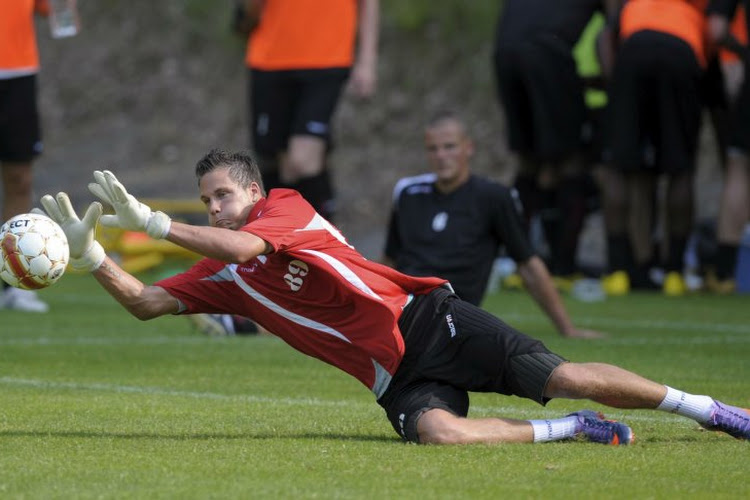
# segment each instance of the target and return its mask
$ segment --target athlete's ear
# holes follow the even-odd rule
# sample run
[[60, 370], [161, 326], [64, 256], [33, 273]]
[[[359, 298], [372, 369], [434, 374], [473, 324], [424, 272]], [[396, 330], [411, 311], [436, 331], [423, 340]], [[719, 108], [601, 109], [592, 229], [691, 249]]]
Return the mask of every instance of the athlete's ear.
[[261, 189], [258, 183], [256, 182], [251, 182], [249, 189], [250, 189], [251, 193], [251, 199], [252, 203], [255, 203], [260, 200], [263, 196]]

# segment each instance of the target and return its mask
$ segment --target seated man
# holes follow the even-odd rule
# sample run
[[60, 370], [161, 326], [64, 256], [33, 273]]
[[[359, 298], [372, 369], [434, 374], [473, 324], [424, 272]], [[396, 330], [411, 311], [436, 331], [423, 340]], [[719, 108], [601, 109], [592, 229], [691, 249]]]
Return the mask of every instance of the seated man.
[[571, 321], [542, 259], [534, 253], [525, 233], [519, 201], [515, 191], [471, 173], [470, 160], [474, 152], [474, 146], [461, 119], [452, 112], [442, 112], [429, 121], [425, 131], [425, 146], [432, 173], [401, 179], [394, 188], [394, 203], [390, 219], [384, 262], [402, 272], [415, 276], [438, 276], [449, 281], [460, 298], [478, 306], [484, 295], [493, 262], [501, 245], [505, 245], [509, 254], [518, 264], [518, 271], [526, 288], [564, 337], [599, 338], [601, 333], [576, 328]]

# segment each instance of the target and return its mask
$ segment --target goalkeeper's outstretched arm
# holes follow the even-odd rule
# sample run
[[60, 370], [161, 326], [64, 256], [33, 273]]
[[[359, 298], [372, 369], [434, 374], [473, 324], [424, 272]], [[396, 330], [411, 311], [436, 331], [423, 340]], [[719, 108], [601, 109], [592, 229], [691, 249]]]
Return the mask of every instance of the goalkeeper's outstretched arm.
[[148, 286], [132, 275], [123, 270], [120, 266], [109, 257], [105, 257], [101, 264], [92, 274], [102, 287], [134, 316], [142, 321], [164, 315], [177, 313], [179, 308], [179, 302], [165, 290], [157, 286]]

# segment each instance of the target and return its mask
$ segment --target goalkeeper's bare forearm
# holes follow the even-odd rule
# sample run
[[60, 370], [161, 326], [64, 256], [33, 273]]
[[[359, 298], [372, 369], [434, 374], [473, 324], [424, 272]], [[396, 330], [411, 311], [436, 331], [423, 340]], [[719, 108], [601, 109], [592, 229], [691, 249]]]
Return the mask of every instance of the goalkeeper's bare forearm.
[[177, 313], [179, 309], [179, 302], [163, 289], [157, 286], [148, 286], [124, 270], [109, 257], [105, 257], [101, 264], [92, 274], [102, 287], [135, 317], [141, 320], [147, 320], [164, 315]]

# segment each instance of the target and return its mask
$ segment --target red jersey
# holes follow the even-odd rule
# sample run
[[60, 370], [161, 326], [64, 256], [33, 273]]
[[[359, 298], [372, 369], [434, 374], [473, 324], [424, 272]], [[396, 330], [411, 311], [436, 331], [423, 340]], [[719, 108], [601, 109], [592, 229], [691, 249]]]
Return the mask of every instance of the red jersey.
[[411, 294], [425, 294], [446, 282], [442, 279], [410, 277], [386, 266], [368, 260], [356, 251], [332, 225], [318, 214], [295, 190], [274, 189], [267, 198], [262, 199], [253, 207], [246, 225], [240, 229], [256, 235], [270, 244], [274, 251], [241, 264], [230, 264], [212, 259], [203, 259], [187, 271], [156, 283], [181, 302], [185, 313], [232, 313], [251, 318], [299, 351], [335, 366], [357, 378], [379, 397], [385, 391], [404, 354], [404, 344], [397, 322]]

